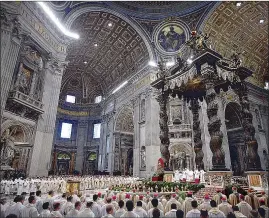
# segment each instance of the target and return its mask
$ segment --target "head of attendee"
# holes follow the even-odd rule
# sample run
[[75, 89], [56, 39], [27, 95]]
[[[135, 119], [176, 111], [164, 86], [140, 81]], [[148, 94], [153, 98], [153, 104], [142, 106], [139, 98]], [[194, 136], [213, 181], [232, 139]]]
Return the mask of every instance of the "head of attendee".
[[100, 191], [97, 195], [99, 199], [100, 198], [101, 198], [102, 195]]
[[43, 210], [48, 210], [49, 208], [49, 202], [45, 202], [45, 204], [44, 202], [42, 206]]
[[234, 212], [239, 212], [239, 207], [237, 206], [233, 206], [232, 208]]
[[117, 198], [114, 194], [112, 197], [113, 202], [114, 200], [115, 202]]
[[244, 201], [245, 200], [245, 196], [241, 194], [239, 195], [240, 201]]
[[236, 187], [232, 187], [232, 189], [233, 193], [237, 193], [237, 188]]
[[67, 202], [72, 202], [73, 197], [72, 196], [68, 196], [67, 198]]
[[129, 200], [126, 202], [126, 205], [127, 211], [132, 211], [134, 207], [133, 201]]
[[217, 189], [216, 191], [217, 193], [221, 193], [221, 189]]
[[142, 202], [141, 201], [137, 201], [136, 205], [138, 206], [136, 207], [142, 207]]
[[187, 191], [187, 197], [192, 197], [192, 193], [193, 194], [190, 190], [188, 193]]
[[93, 196], [93, 200], [95, 203], [98, 199], [98, 196], [99, 195], [95, 194]]
[[122, 200], [121, 199], [118, 203], [119, 208], [123, 208], [124, 206], [124, 201]]
[[174, 203], [172, 203], [171, 206], [171, 210], [176, 210], [177, 209], [177, 205]]
[[35, 192], [30, 192], [30, 196], [35, 196]]
[[259, 201], [260, 205], [261, 206], [265, 205], [265, 200], [264, 199], [260, 199]]
[[191, 205], [193, 209], [197, 209], [198, 205], [198, 202], [196, 200], [192, 200], [194, 201], [191, 201]]
[[216, 208], [217, 206], [217, 204], [215, 200], [211, 200], [210, 202], [210, 206], [213, 208]]
[[67, 197], [66, 193], [64, 193], [61, 195], [63, 196], [61, 197], [66, 199]]
[[112, 200], [109, 196], [106, 200], [107, 204], [110, 204]]
[[78, 201], [76, 202], [75, 203], [75, 209], [79, 211], [81, 208], [81, 203], [82, 202]]
[[21, 194], [22, 196], [26, 196], [28, 194], [26, 192], [22, 192]]
[[131, 198], [130, 194], [127, 193], [125, 196], [125, 199], [130, 199]]
[[154, 208], [152, 212], [152, 217], [155, 218], [160, 218], [160, 210], [158, 208]]
[[258, 212], [261, 218], [265, 218], [266, 212], [264, 208], [259, 207], [258, 210]]
[[235, 214], [231, 212], [230, 211], [227, 215], [227, 218], [236, 218]]
[[158, 198], [158, 193], [154, 193], [153, 197], [156, 198]]
[[227, 202], [227, 197], [224, 195], [222, 195], [221, 201], [223, 202]]
[[108, 205], [107, 204], [106, 209], [107, 214], [113, 214], [113, 206], [112, 205]]
[[157, 208], [158, 204], [158, 199], [155, 198], [154, 197], [151, 201], [153, 207], [156, 208]]
[[200, 218], [208, 218], [209, 216], [208, 215], [208, 211], [204, 209], [202, 209], [200, 214]]
[[93, 203], [94, 202], [89, 201], [91, 202], [87, 202], [86, 204], [86, 208], [91, 208], [91, 207]]
[[35, 196], [30, 196], [28, 199], [29, 204], [35, 204], [36, 202], [36, 200]]
[[19, 203], [19, 202], [23, 204], [25, 199], [25, 196], [21, 195], [22, 196], [17, 196], [17, 203]]
[[54, 190], [53, 192], [52, 190], [48, 192], [48, 195], [51, 197], [55, 196], [54, 195]]
[[18, 218], [18, 216], [14, 214], [9, 214], [9, 215], [5, 217], [7, 218]]
[[204, 199], [204, 201], [208, 202], [210, 199], [209, 194], [205, 194]]
[[184, 216], [184, 212], [181, 210], [177, 210], [176, 213], [176, 218], [183, 218]]
[[39, 190], [37, 191], [36, 192], [36, 196], [41, 197], [41, 191]]
[[142, 195], [140, 195], [139, 198], [139, 200], [143, 200], [144, 196]]
[[58, 202], [56, 203], [54, 203], [53, 207], [54, 211], [59, 211], [60, 209], [60, 203]]

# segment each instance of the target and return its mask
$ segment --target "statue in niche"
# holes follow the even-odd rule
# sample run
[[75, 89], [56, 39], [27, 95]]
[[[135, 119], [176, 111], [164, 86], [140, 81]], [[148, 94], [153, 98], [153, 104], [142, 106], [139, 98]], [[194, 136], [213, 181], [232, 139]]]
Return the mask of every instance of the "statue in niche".
[[237, 68], [241, 66], [242, 62], [242, 61], [240, 57], [241, 53], [237, 52], [236, 52], [232, 54], [231, 59], [232, 63], [231, 67]]
[[142, 146], [141, 150], [140, 154], [141, 153], [140, 155], [141, 159], [141, 168], [146, 168], [146, 153], [145, 146]]
[[179, 170], [181, 172], [186, 168], [185, 164], [186, 160], [186, 153], [184, 152], [179, 152], [177, 153], [171, 154], [170, 161], [170, 165], [171, 165], [173, 170]]
[[1, 138], [0, 156], [1, 160], [1, 165], [7, 167], [11, 167], [12, 165], [13, 160], [15, 155], [15, 150], [14, 139], [12, 136], [16, 130], [18, 128], [14, 128], [11, 132], [10, 129], [5, 130], [2, 137]]

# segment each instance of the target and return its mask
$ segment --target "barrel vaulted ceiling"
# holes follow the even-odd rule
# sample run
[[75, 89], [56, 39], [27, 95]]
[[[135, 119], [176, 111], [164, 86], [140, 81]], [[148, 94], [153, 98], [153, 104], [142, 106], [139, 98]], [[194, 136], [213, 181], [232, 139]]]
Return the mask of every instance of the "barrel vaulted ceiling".
[[[210, 42], [215, 50], [219, 52], [225, 57], [229, 58], [234, 51], [242, 52], [243, 65], [247, 66], [255, 72], [253, 78], [249, 79], [253, 83], [262, 86], [263, 77], [268, 71], [268, 3], [264, 2], [242, 2], [240, 7], [236, 6], [236, 2], [211, 2], [207, 3], [199, 2], [188, 3], [178, 2], [140, 2], [66, 2], [50, 3], [50, 5], [60, 18], [64, 24], [70, 16], [75, 13], [81, 8], [86, 7], [104, 8], [115, 12], [105, 12], [106, 10], [95, 11], [91, 10], [78, 16], [73, 22], [70, 29], [80, 35], [80, 39], [71, 43], [68, 49], [67, 59], [69, 64], [63, 77], [62, 88], [61, 94], [62, 98], [69, 93], [79, 96], [79, 102], [85, 103], [92, 102], [95, 96], [100, 95], [104, 95], [128, 78], [135, 74], [139, 69], [146, 65], [150, 59], [150, 52], [148, 46], [145, 41], [152, 42], [153, 38], [154, 28], [162, 22], [168, 22], [172, 16], [188, 25], [189, 29], [198, 28], [204, 32], [210, 34]], [[265, 19], [263, 23], [259, 23], [261, 19]], [[115, 14], [123, 14], [119, 17]], [[140, 29], [139, 34], [136, 28]]]

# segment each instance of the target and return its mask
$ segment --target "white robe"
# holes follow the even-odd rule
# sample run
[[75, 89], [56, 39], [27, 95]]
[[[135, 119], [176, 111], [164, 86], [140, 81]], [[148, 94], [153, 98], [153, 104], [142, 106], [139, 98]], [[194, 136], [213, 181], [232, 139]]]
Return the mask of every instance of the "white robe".
[[186, 218], [200, 218], [200, 211], [197, 209], [193, 209], [189, 211], [188, 211], [186, 215]]
[[24, 207], [26, 208], [23, 208], [21, 214], [22, 214], [21, 217], [34, 218], [35, 218], [39, 216], [39, 214], [34, 204], [29, 204]]
[[173, 209], [171, 210], [165, 214], [165, 217], [170, 218], [176, 218], [177, 216], [176, 215], [176, 211], [178, 210], [175, 209]]
[[93, 202], [92, 207], [93, 208], [91, 208], [96, 218], [97, 217], [101, 217], [101, 206], [95, 202]]
[[143, 218], [147, 218], [148, 215], [146, 211], [141, 207], [138, 207], [134, 208], [133, 212], [137, 214], [138, 216], [139, 214], [139, 217]]
[[128, 211], [124, 213], [121, 217], [132, 218], [137, 218], [140, 216], [138, 215], [132, 211]]
[[75, 209], [71, 209], [73, 210], [69, 211], [65, 217], [67, 218], [71, 218], [78, 217], [79, 211]]
[[115, 214], [115, 218], [118, 218], [122, 216], [126, 211], [125, 209], [121, 208], [117, 210]]
[[46, 218], [51, 217], [51, 213], [50, 210], [46, 209], [47, 210], [44, 210], [41, 212], [39, 217], [44, 218]]
[[52, 211], [51, 213], [51, 217], [60, 218], [62, 218], [63, 217], [61, 213], [58, 211]]
[[20, 202], [17, 202], [17, 203], [10, 207], [11, 208], [7, 211], [6, 212], [6, 216], [10, 214], [14, 214], [18, 216], [16, 217], [21, 217], [22, 210], [26, 207]]
[[79, 212], [78, 217], [85, 217], [94, 218], [95, 217], [94, 214], [90, 208], [85, 208], [83, 211]]
[[237, 205], [238, 207], [240, 212], [247, 217], [251, 216], [250, 215], [250, 211], [252, 210], [252, 208], [247, 202], [243, 201], [242, 201], [238, 204]]
[[[148, 212], [148, 216], [149, 218], [153, 217], [152, 213], [155, 208], [151, 208]], [[164, 212], [163, 211], [159, 209], [160, 211], [160, 217], [164, 217]]]
[[218, 205], [219, 210], [221, 210], [225, 215], [226, 216], [227, 216], [229, 212], [233, 212], [232, 207], [228, 202], [222, 202], [222, 203]]
[[217, 207], [213, 208], [208, 212], [209, 218], [226, 218], [225, 214], [217, 208], [215, 208]]

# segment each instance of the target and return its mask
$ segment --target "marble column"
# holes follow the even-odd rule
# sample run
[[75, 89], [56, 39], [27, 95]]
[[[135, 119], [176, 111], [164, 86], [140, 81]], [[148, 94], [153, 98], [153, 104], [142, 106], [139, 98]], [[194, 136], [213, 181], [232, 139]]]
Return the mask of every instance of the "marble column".
[[87, 133], [88, 121], [83, 120], [78, 122], [76, 142], [77, 151], [76, 153], [76, 157], [75, 170], [82, 172], [83, 168], [84, 152], [84, 147], [87, 141]]
[[204, 154], [202, 148], [203, 144], [202, 143], [201, 136], [201, 132], [199, 114], [199, 110], [200, 108], [199, 103], [197, 99], [193, 99], [192, 101], [191, 99], [191, 104], [190, 108], [192, 112], [193, 116], [193, 138], [194, 142], [195, 160], [195, 161], [196, 166], [194, 167], [200, 170], [204, 169], [204, 165], [203, 160]]
[[44, 105], [44, 112], [39, 118], [37, 124], [36, 133], [33, 150], [29, 175], [32, 176], [47, 176], [49, 168], [53, 138], [55, 127], [56, 116], [61, 84], [62, 76], [66, 63], [64, 62], [56, 61], [54, 58], [53, 60], [47, 61], [45, 65], [44, 89], [42, 101]]
[[221, 130], [220, 129], [221, 125], [221, 121], [219, 117], [218, 116], [218, 111], [219, 109], [217, 99], [216, 97], [217, 95], [214, 88], [214, 82], [217, 78], [214, 67], [206, 63], [201, 66], [201, 72], [206, 88], [206, 94], [205, 98], [207, 105], [207, 114], [209, 121], [208, 126], [208, 130], [210, 134], [211, 139], [210, 140], [210, 148], [213, 154], [212, 159], [213, 170], [215, 171], [220, 170], [226, 170], [225, 161], [225, 154], [223, 150], [222, 145], [223, 134]]
[[247, 170], [250, 171], [254, 171], [261, 170], [261, 165], [260, 158], [258, 152], [258, 145], [257, 141], [255, 137], [255, 129], [252, 122], [253, 118], [253, 117], [250, 111], [250, 103], [248, 97], [248, 89], [246, 83], [247, 82], [242, 81], [240, 87], [235, 91], [237, 91], [242, 109], [241, 113], [242, 115], [242, 125], [244, 130], [245, 142], [247, 146]]
[[5, 11], [1, 11], [1, 67], [1, 114], [5, 107], [8, 96], [10, 90], [12, 79], [14, 72], [21, 44], [24, 40], [25, 36], [19, 22], [15, 16], [8, 15]]

